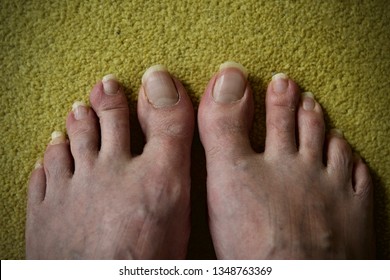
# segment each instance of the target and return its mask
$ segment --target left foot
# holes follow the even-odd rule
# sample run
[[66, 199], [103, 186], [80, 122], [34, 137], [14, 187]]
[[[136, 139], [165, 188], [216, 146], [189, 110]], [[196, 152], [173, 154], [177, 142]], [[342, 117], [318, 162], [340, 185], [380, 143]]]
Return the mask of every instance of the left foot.
[[80, 103], [75, 103], [73, 112], [69, 113], [66, 123], [69, 141], [60, 133], [54, 133], [53, 138], [45, 153], [43, 164], [38, 164], [30, 177], [27, 216], [26, 243], [26, 254], [29, 259], [174, 259], [185, 258], [190, 230], [190, 203], [189, 199], [190, 183], [190, 152], [194, 123], [193, 107], [182, 85], [162, 67], [152, 67], [145, 73], [138, 100], [138, 116], [147, 141], [142, 155], [131, 158], [130, 145], [129, 112], [126, 98], [120, 86], [112, 76], [107, 76], [94, 87], [90, 95], [91, 109]]
[[372, 206], [372, 181], [367, 167], [359, 157], [353, 157], [351, 148], [340, 132], [336, 130], [325, 138], [325, 125], [321, 106], [309, 93], [301, 95], [295, 82], [283, 74], [276, 75], [268, 86], [266, 100], [266, 123], [267, 133], [264, 153], [258, 154], [253, 151], [248, 136], [253, 116], [253, 105], [252, 94], [246, 79], [246, 72], [241, 65], [233, 63], [223, 64], [218, 74], [210, 81], [199, 107], [198, 119], [201, 140], [205, 148], [207, 164], [207, 187], [210, 228], [217, 257], [223, 259], [301, 259], [314, 258], [318, 259], [339, 258], [373, 258], [374, 240]]

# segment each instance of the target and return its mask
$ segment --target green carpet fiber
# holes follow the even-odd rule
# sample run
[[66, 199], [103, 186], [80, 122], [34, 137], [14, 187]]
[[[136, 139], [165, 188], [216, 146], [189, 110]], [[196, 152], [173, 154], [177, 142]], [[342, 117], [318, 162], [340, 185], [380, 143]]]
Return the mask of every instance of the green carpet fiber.
[[[286, 1], [245, 0], [229, 1], [170, 1], [166, 0], [152, 1], [143, 0], [123, 1], [1, 0], [0, 5], [0, 60], [1, 64], [0, 89], [0, 258], [5, 259], [18, 259], [26, 257], [24, 240], [27, 182], [35, 161], [42, 156], [53, 130], [65, 130], [65, 117], [75, 100], [88, 101], [88, 94], [93, 85], [106, 74], [114, 73], [125, 86], [132, 113], [133, 151], [141, 152], [143, 138], [134, 112], [141, 77], [145, 69], [154, 64], [163, 64], [183, 82], [196, 108], [208, 80], [218, 69], [219, 64], [231, 59], [248, 67], [250, 81], [255, 95], [255, 122], [251, 136], [255, 150], [260, 151], [264, 148], [265, 127], [264, 96], [267, 83], [274, 72], [284, 72], [294, 79], [304, 91], [312, 91], [325, 110], [327, 129], [336, 127], [342, 130], [355, 151], [363, 157], [369, 166], [375, 183], [375, 211], [377, 242], [377, 258], [390, 259], [390, 166], [389, 157], [390, 125], [389, 121], [390, 11], [388, 1], [316, 1], [312, 0]], [[203, 150], [196, 131], [193, 147], [192, 174], [192, 229], [188, 258], [206, 259], [215, 257], [207, 225], [205, 160]]]

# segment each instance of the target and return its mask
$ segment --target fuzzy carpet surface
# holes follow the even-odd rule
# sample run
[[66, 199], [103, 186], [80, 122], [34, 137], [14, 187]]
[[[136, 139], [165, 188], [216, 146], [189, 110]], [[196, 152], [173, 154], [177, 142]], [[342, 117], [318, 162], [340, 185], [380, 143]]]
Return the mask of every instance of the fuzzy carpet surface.
[[[265, 88], [274, 72], [284, 72], [297, 81], [303, 90], [312, 92], [324, 108], [328, 129], [336, 127], [342, 130], [355, 151], [363, 157], [369, 166], [375, 182], [375, 211], [378, 258], [390, 259], [390, 166], [389, 157], [390, 127], [389, 119], [390, 83], [390, 9], [387, 1], [316, 1], [308, 0], [270, 1], [266, 0], [206, 1], [141, 0], [123, 1], [1, 0], [0, 5], [0, 156], [0, 259], [18, 259], [26, 257], [24, 240], [27, 182], [35, 161], [42, 156], [53, 130], [65, 130], [65, 117], [75, 100], [88, 101], [88, 94], [94, 83], [110, 72], [116, 74], [125, 87], [132, 112], [134, 150], [142, 151], [142, 139], [134, 111], [141, 77], [145, 69], [154, 64], [163, 64], [183, 82], [196, 108], [207, 82], [219, 65], [227, 60], [238, 61], [248, 68], [250, 82], [254, 90], [256, 108], [252, 139], [257, 151], [261, 151], [264, 146], [265, 129], [264, 122], [264, 100]], [[188, 258], [197, 259], [215, 258], [207, 226], [205, 158], [197, 133], [193, 145], [192, 176], [192, 230]]]

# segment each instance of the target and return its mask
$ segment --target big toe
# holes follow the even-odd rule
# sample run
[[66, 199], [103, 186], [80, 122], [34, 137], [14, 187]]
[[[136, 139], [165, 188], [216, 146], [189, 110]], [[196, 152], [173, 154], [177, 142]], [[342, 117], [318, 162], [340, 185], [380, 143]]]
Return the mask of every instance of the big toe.
[[220, 66], [220, 70], [210, 81], [206, 89], [199, 106], [198, 118], [199, 130], [202, 143], [205, 149], [208, 162], [213, 161], [214, 158], [219, 159], [236, 159], [248, 154], [254, 153], [249, 140], [249, 132], [251, 127], [253, 116], [253, 104], [252, 93], [247, 80], [247, 72], [243, 66], [237, 63], [231, 62], [226, 62]]
[[146, 145], [144, 149], [143, 155], [149, 156], [154, 159], [161, 159], [165, 162], [170, 159], [169, 164], [173, 169], [176, 166], [190, 165], [190, 152], [192, 141], [194, 126], [194, 113], [192, 103], [183, 86], [176, 78], [172, 76], [164, 66], [160, 65], [156, 65], [149, 68], [144, 74], [142, 78], [142, 85], [139, 94], [137, 110], [140, 123], [146, 137]]

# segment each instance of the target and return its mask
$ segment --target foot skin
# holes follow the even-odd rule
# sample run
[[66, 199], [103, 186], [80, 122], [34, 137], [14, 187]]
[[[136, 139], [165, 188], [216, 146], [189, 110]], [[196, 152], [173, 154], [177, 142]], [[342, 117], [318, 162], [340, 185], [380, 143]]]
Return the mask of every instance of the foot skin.
[[130, 144], [129, 111], [126, 98], [121, 87], [112, 75], [108, 75], [94, 87], [90, 95], [92, 109], [79, 102], [75, 103], [67, 118], [66, 124], [69, 140], [61, 133], [53, 133], [53, 138], [45, 153], [43, 164], [38, 163], [30, 178], [27, 215], [26, 244], [26, 254], [28, 259], [178, 259], [185, 258], [190, 230], [190, 153], [194, 124], [194, 115], [191, 103], [182, 85], [161, 66], [154, 66], [145, 72], [138, 100], [138, 117], [147, 142], [142, 155], [135, 157], [131, 157]]
[[269, 84], [266, 95], [266, 126], [267, 132], [265, 150], [262, 154], [255, 153], [251, 147], [248, 136], [253, 116], [253, 107], [252, 94], [246, 79], [246, 73], [239, 64], [223, 64], [218, 74], [212, 78], [201, 101], [198, 117], [201, 140], [206, 150], [208, 204], [211, 233], [218, 259], [364, 259], [374, 257], [373, 203], [372, 198], [373, 186], [367, 167], [359, 157], [353, 155], [352, 150], [340, 131], [334, 129], [325, 137], [325, 127], [322, 109], [310, 93], [299, 94], [298, 86], [284, 74], [277, 74]]

